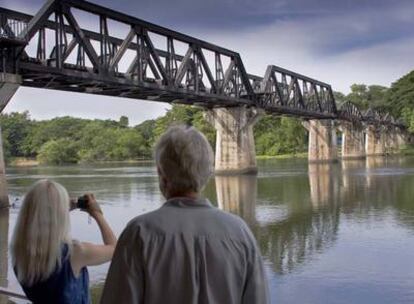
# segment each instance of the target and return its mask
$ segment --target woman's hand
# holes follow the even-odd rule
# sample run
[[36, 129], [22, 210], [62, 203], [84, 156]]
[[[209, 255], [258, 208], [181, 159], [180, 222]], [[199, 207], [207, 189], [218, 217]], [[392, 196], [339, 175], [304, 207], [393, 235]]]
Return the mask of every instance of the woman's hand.
[[87, 201], [87, 205], [86, 203], [87, 208], [84, 211], [88, 212], [90, 216], [95, 217], [98, 215], [103, 215], [102, 209], [101, 209], [94, 196], [94, 194], [90, 193], [88, 193], [84, 195], [84, 197]]

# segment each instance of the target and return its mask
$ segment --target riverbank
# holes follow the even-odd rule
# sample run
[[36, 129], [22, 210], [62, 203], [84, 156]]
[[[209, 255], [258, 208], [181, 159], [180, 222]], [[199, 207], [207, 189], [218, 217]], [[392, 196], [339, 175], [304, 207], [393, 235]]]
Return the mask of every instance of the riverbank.
[[[7, 164], [8, 166], [19, 167], [29, 167], [43, 165], [39, 161], [35, 159], [25, 158], [16, 157], [8, 161]], [[308, 153], [304, 152], [302, 153], [291, 154], [271, 155], [259, 155], [256, 157], [258, 160], [273, 159], [287, 159], [291, 158], [296, 159], [302, 159], [307, 158]], [[86, 164], [115, 164], [113, 163], [127, 164], [142, 163], [155, 161], [149, 158], [147, 159], [131, 160], [109, 161], [100, 161], [88, 163]], [[414, 154], [414, 149], [413, 152]], [[77, 164], [72, 164], [75, 165]]]
[[406, 146], [401, 149], [400, 150], [400, 154], [406, 156], [414, 156], [414, 145], [408, 145]]
[[302, 153], [289, 154], [271, 155], [257, 155], [256, 158], [260, 160], [264, 159], [283, 159], [296, 158], [300, 159], [309, 157], [307, 152], [300, 152]]
[[[33, 159], [17, 157], [7, 161], [7, 165], [9, 166], [20, 167], [27, 167], [43, 165], [49, 165], [47, 164], [41, 164], [37, 159], [33, 158]], [[80, 163], [66, 164], [64, 165], [68, 165], [89, 164], [113, 164], [118, 163], [127, 164], [142, 163], [151, 162], [154, 160], [149, 158], [147, 159], [130, 160], [110, 161], [99, 161], [87, 163], [80, 162]], [[51, 166], [58, 166], [60, 165], [55, 165], [51, 164]]]
[[[259, 160], [274, 159], [305, 159], [309, 156], [307, 152], [302, 152], [298, 153], [294, 153], [275, 155], [258, 155], [255, 157]], [[29, 158], [17, 157], [9, 160], [7, 163], [9, 166], [22, 167], [26, 167], [37, 166], [41, 165], [39, 161], [34, 158]], [[113, 164], [115, 163], [128, 164], [151, 162], [155, 160], [148, 158], [146, 159], [136, 159], [113, 161], [100, 161], [88, 163], [86, 164]], [[410, 145], [402, 148], [397, 152], [392, 154], [395, 155], [410, 156], [414, 156], [414, 145]]]
[[15, 158], [14, 158], [7, 160], [7, 165], [11, 166], [24, 167], [37, 166], [39, 165], [39, 161], [37, 161], [34, 157], [33, 159], [29, 158], [17, 157]]

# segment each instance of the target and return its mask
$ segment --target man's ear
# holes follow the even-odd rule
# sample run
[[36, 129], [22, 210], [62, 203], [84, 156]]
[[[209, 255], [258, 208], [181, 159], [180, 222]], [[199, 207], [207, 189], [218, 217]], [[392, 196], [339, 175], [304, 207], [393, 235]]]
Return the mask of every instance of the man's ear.
[[168, 181], [167, 179], [159, 167], [160, 166], [157, 166], [157, 170], [159, 178], [165, 186], [166, 184], [167, 186]]

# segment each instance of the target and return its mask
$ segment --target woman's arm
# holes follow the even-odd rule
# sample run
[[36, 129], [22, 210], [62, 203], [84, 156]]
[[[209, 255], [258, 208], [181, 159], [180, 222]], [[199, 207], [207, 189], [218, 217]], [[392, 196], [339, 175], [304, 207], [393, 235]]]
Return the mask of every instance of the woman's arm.
[[112, 258], [117, 241], [117, 239], [105, 218], [101, 209], [95, 199], [94, 194], [86, 194], [85, 197], [87, 200], [87, 208], [85, 211], [96, 221], [101, 233], [104, 245], [100, 245], [84, 242], [77, 242], [73, 244], [73, 249], [71, 258], [71, 262], [74, 273], [77, 275], [82, 267], [87, 266], [98, 265], [110, 261]]

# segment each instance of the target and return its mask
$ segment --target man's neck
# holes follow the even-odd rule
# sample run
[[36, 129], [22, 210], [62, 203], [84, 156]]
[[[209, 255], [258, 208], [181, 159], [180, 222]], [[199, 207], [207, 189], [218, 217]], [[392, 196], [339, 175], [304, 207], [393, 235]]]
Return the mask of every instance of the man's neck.
[[199, 198], [199, 194], [196, 192], [190, 192], [188, 193], [176, 193], [172, 195], [167, 198], [168, 200], [173, 198], [180, 197], [187, 198], [191, 199], [196, 200]]

